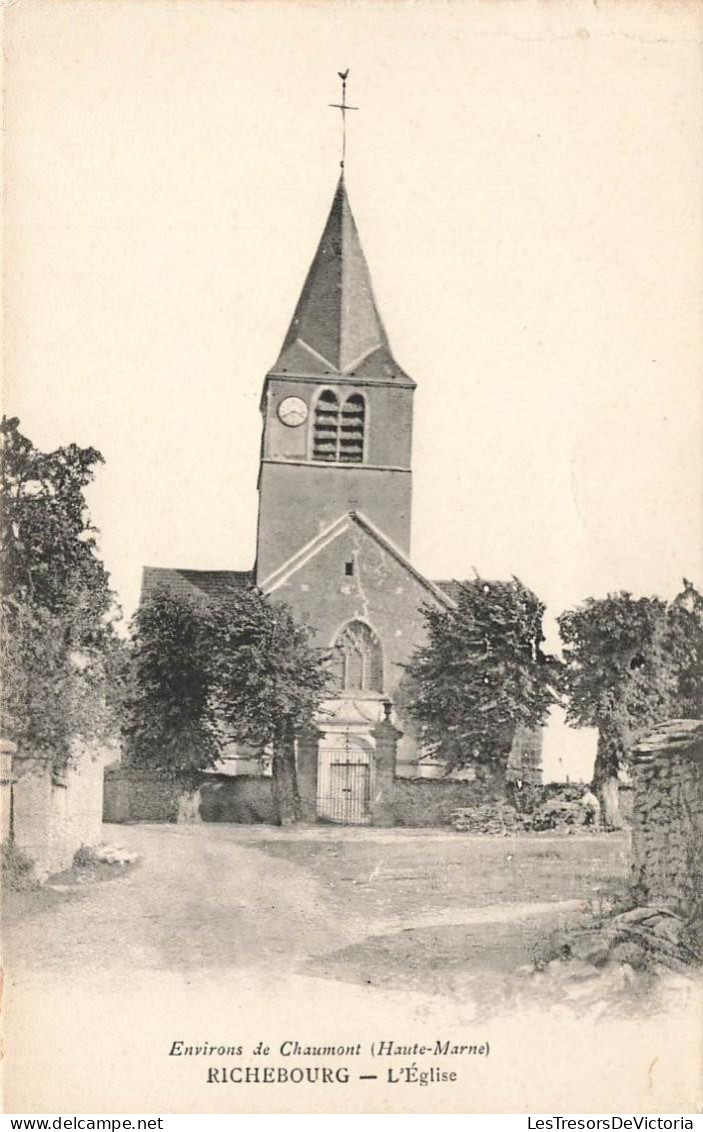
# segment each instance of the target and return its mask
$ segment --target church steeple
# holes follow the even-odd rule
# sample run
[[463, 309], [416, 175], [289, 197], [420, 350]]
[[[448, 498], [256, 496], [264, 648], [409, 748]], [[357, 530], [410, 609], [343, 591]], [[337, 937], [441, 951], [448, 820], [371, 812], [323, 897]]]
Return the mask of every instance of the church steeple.
[[394, 360], [374, 296], [370, 274], [350, 205], [343, 171], [337, 185], [328, 219], [308, 273], [280, 354], [270, 373], [317, 377], [328, 374], [357, 376], [402, 384], [414, 384]]
[[[351, 511], [364, 517], [404, 554], [410, 553], [412, 405], [415, 383], [394, 360], [375, 299], [370, 275], [347, 194], [343, 165], [331, 208], [278, 359], [265, 378], [262, 401], [263, 433], [260, 459], [256, 581], [261, 586], [293, 555], [327, 529], [336, 530], [339, 518]], [[344, 86], [346, 74], [339, 73], [343, 83], [342, 102], [338, 106], [344, 116], [347, 109]]]

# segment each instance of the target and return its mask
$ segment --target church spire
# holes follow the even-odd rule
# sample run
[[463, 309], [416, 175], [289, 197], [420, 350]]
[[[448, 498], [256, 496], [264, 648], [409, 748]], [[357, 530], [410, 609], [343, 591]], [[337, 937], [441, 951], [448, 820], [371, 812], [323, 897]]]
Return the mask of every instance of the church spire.
[[322, 370], [344, 373], [354, 369], [378, 349], [388, 349], [387, 337], [376, 306], [369, 272], [349, 203], [342, 171], [339, 179], [328, 218], [293, 317], [278, 365], [284, 364], [291, 349], [299, 359], [301, 348], [307, 355], [307, 364], [317, 359], [314, 373]]
[[348, 198], [344, 176], [346, 111], [357, 109], [346, 103], [346, 83], [347, 71], [339, 73], [343, 86], [341, 104], [331, 104], [342, 112], [343, 130], [341, 170], [328, 219], [308, 273], [280, 354], [270, 373], [318, 378], [326, 373], [410, 385], [415, 384], [400, 368], [391, 354], [387, 336], [375, 301], [370, 274]]

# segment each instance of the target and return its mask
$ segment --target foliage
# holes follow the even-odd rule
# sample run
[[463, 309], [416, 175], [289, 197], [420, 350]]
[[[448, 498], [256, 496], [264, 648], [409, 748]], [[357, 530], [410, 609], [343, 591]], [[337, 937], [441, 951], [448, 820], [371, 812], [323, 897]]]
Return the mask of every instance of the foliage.
[[589, 599], [577, 608], [563, 613], [558, 619], [564, 650], [563, 688], [567, 697], [567, 720], [578, 726], [591, 726], [599, 729], [599, 751], [594, 779], [597, 784], [617, 774], [637, 736], [648, 727], [669, 718], [699, 715], [703, 698], [703, 599], [688, 582], [685, 591], [669, 604], [656, 597], [633, 598], [628, 592], [613, 593], [602, 599]]
[[73, 445], [48, 453], [39, 452], [19, 430], [17, 418], [3, 418], [0, 427], [1, 438], [0, 479], [3, 506], [0, 521], [0, 614], [2, 635], [0, 649], [4, 675], [1, 722], [2, 732], [21, 747], [60, 765], [69, 760], [73, 741], [101, 739], [114, 730], [114, 718], [118, 705], [122, 651], [111, 620], [114, 610], [108, 575], [97, 554], [96, 530], [89, 517], [84, 492], [102, 458], [96, 450]]
[[703, 711], [703, 595], [685, 578], [684, 587], [668, 607], [664, 637], [664, 648], [668, 657], [669, 678], [668, 691], [672, 707], [671, 716], [678, 718], [700, 718]]
[[310, 645], [311, 630], [295, 622], [291, 611], [284, 604], [269, 600], [255, 588], [237, 591], [219, 602], [217, 609], [217, 631], [214, 652], [214, 664], [217, 715], [228, 738], [258, 747], [279, 743], [291, 733], [295, 733], [312, 724], [317, 709], [328, 684], [326, 658]]
[[558, 619], [565, 663], [563, 687], [567, 694], [567, 718], [572, 724], [610, 730], [619, 735], [626, 747], [633, 732], [658, 718], [667, 706], [666, 692], [659, 679], [660, 657], [657, 646], [665, 622], [666, 604], [659, 598], [635, 598], [624, 592], [610, 595], [603, 599], [589, 599], [576, 609], [565, 612]]
[[213, 656], [216, 621], [211, 608], [204, 602], [159, 590], [140, 605], [132, 620], [132, 646], [130, 654], [130, 684], [125, 706], [126, 758], [131, 764], [182, 775], [213, 767], [219, 756], [219, 743], [213, 716]]
[[213, 767], [224, 744], [233, 741], [258, 747], [290, 743], [295, 732], [311, 723], [327, 682], [323, 658], [309, 646], [309, 631], [295, 622], [289, 610], [250, 587], [219, 599], [186, 597], [162, 589], [145, 599], [132, 621], [131, 691], [127, 706], [127, 750], [129, 762], [182, 776]]
[[0, 607], [2, 622], [0, 653], [3, 673], [2, 720], [2, 734], [36, 755], [63, 760], [67, 758], [71, 732], [67, 711], [73, 678], [62, 617], [40, 608], [34, 609], [27, 603], [15, 603], [13, 608], [7, 601]]
[[454, 609], [424, 608], [428, 637], [427, 644], [416, 651], [408, 667], [405, 692], [410, 713], [420, 724], [420, 736], [427, 753], [442, 759], [449, 769], [476, 762], [504, 770], [517, 726], [533, 727], [543, 724], [555, 696], [556, 662], [542, 653], [544, 604], [516, 578], [509, 582], [488, 582], [481, 579], [460, 586]]
[[93, 847], [82, 844], [76, 851], [73, 858], [73, 866], [80, 869], [85, 868], [90, 868], [94, 867], [100, 863], [99, 859]]
[[34, 861], [10, 841], [4, 841], [1, 848], [2, 886], [15, 891], [23, 891], [39, 886], [34, 876]]
[[97, 450], [72, 444], [50, 453], [42, 453], [20, 432], [18, 419], [4, 417], [0, 423], [2, 450], [0, 462], [0, 487], [3, 503], [0, 525], [0, 594], [55, 613], [74, 609], [78, 593], [83, 616], [80, 622], [81, 636], [77, 644], [87, 645], [101, 629], [101, 620], [109, 611], [112, 601], [107, 573], [97, 554], [96, 529], [90, 519], [84, 492], [93, 479], [96, 465], [105, 462]]

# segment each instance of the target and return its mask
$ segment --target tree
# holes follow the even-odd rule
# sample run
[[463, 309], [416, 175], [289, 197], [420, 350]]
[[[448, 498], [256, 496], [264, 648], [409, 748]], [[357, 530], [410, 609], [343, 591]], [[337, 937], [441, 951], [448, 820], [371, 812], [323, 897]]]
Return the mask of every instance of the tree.
[[619, 774], [636, 736], [646, 727], [678, 713], [677, 690], [680, 680], [682, 655], [687, 652], [688, 629], [682, 616], [657, 597], [634, 598], [628, 592], [618, 592], [601, 599], [590, 598], [577, 608], [565, 612], [558, 618], [565, 666], [563, 687], [567, 697], [567, 720], [577, 726], [590, 726], [598, 729], [598, 743], [592, 786], [600, 798], [606, 826], [619, 827], [618, 788]]
[[40, 452], [20, 431], [18, 418], [3, 418], [0, 427], [2, 450], [0, 461], [0, 489], [3, 504], [0, 522], [0, 595], [55, 613], [81, 609], [81, 615], [73, 620], [81, 644], [90, 643], [94, 634], [101, 635], [104, 618], [113, 604], [107, 572], [97, 553], [97, 530], [91, 521], [84, 491], [93, 480], [96, 466], [104, 462], [98, 450], [72, 444], [49, 453]]
[[683, 578], [683, 589], [673, 600], [667, 610], [665, 645], [668, 654], [671, 679], [669, 694], [672, 701], [672, 715], [682, 718], [700, 718], [703, 711], [703, 596], [689, 580]]
[[280, 821], [287, 822], [297, 818], [299, 806], [295, 761], [295, 735], [312, 723], [327, 683], [325, 656], [309, 646], [310, 631], [296, 623], [287, 607], [271, 601], [252, 586], [222, 598], [188, 598], [161, 590], [144, 601], [133, 620], [132, 684], [126, 729], [128, 756], [132, 763], [174, 774], [192, 776], [214, 766], [225, 744], [232, 741], [261, 749], [271, 746], [273, 782]]
[[159, 590], [140, 605], [131, 622], [132, 644], [129, 659], [129, 690], [126, 699], [124, 728], [126, 761], [133, 766], [145, 767], [186, 779], [214, 766], [219, 757], [220, 747], [213, 711], [213, 675], [212, 654], [216, 632], [213, 611], [205, 600], [193, 599]]
[[230, 739], [261, 748], [271, 745], [272, 753], [272, 773], [279, 818], [283, 824], [299, 817], [299, 801], [295, 761], [295, 736], [312, 724], [328, 683], [328, 657], [310, 645], [311, 630], [296, 623], [288, 606], [270, 600], [254, 588], [237, 591], [219, 602], [217, 618], [218, 629], [214, 654], [216, 708], [221, 725]]
[[427, 752], [443, 760], [448, 770], [473, 764], [486, 767], [505, 788], [505, 770], [517, 726], [535, 727], [543, 724], [554, 698], [556, 662], [542, 653], [544, 605], [516, 578], [509, 582], [488, 582], [480, 578], [458, 586], [455, 609], [441, 609], [427, 605], [424, 610], [429, 641], [415, 652], [407, 668], [405, 691], [409, 712], [420, 724], [420, 738]]
[[119, 687], [120, 645], [114, 631], [114, 605], [107, 572], [97, 553], [96, 530], [90, 518], [84, 493], [103, 457], [94, 449], [70, 445], [47, 454], [40, 451], [20, 431], [17, 418], [1, 419], [0, 490], [3, 496], [0, 523], [0, 607], [3, 674], [2, 731], [23, 749], [62, 766], [70, 759], [73, 742], [105, 738], [114, 729], [115, 689]]

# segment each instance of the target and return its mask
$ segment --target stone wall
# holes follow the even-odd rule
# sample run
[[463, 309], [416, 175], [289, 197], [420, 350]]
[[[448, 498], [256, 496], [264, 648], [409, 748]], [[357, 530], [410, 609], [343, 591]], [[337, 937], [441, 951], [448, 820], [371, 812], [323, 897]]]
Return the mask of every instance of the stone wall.
[[198, 789], [186, 788], [179, 782], [142, 769], [131, 768], [116, 764], [105, 771], [104, 820], [109, 823], [142, 822], [164, 823], [227, 822], [242, 824], [274, 824], [277, 820], [270, 776], [203, 774]]
[[[116, 764], [105, 771], [104, 820], [109, 823], [138, 822], [228, 822], [238, 824], [278, 824], [271, 776], [203, 774], [198, 791], [194, 796], [176, 781], [147, 771]], [[375, 789], [371, 807], [373, 824], [383, 826], [432, 827], [449, 826], [451, 813], [458, 808], [480, 805], [501, 796], [502, 787], [493, 782], [489, 775], [481, 774], [472, 780], [413, 778], [398, 778], [392, 774], [399, 732], [387, 721], [381, 721], [375, 728]], [[303, 821], [314, 823], [317, 819], [317, 795], [318, 735], [311, 733], [299, 741], [298, 780]]]
[[492, 799], [495, 794], [478, 781], [467, 781], [447, 779], [405, 778], [396, 778], [392, 785], [389, 809], [390, 825], [417, 827], [450, 826], [450, 814], [455, 810], [475, 806]]
[[268, 776], [211, 776], [202, 785], [200, 791], [201, 799], [199, 811], [201, 820], [211, 822], [232, 822], [242, 824], [277, 824], [277, 817], [275, 803], [272, 790], [272, 778]]
[[687, 919], [699, 919], [703, 913], [703, 721], [673, 720], [655, 728], [637, 744], [632, 756], [634, 797], [632, 821], [632, 880], [633, 894], [639, 905], [659, 905]]
[[106, 768], [105, 775], [103, 805], [103, 819], [109, 823], [121, 823], [133, 821], [154, 822], [176, 822], [178, 818], [180, 798], [187, 792], [178, 783], [146, 770], [125, 767], [119, 764]]

